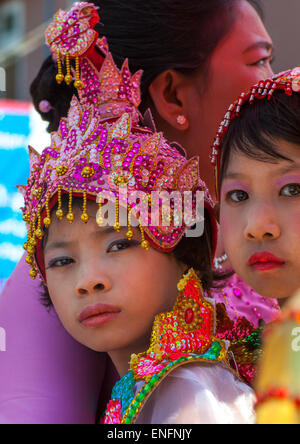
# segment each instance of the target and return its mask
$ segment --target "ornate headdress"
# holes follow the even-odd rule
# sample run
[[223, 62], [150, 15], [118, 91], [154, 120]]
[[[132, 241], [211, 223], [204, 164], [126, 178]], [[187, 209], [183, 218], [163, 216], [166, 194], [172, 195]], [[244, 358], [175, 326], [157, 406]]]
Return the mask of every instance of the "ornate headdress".
[[[194, 210], [190, 226], [198, 220], [195, 213], [197, 191], [204, 191], [204, 205], [209, 211], [216, 244], [216, 227], [212, 209], [213, 205], [205, 184], [199, 177], [199, 161], [197, 157], [188, 161], [175, 144], [170, 144], [154, 129], [139, 125], [140, 83], [142, 71], [132, 76], [128, 68], [128, 60], [119, 71], [108, 49], [105, 39], [99, 40], [98, 35], [92, 28], [95, 24], [95, 7], [89, 3], [79, 2], [68, 12], [59, 11], [46, 33], [47, 40], [53, 53], [57, 54], [58, 68], [62, 73], [61, 56], [65, 57], [67, 68], [69, 57], [76, 58], [76, 66], [75, 75], [80, 98], [73, 97], [67, 118], [61, 120], [58, 131], [51, 134], [51, 145], [40, 155], [31, 148], [29, 149], [31, 174], [26, 187], [20, 187], [25, 197], [24, 219], [28, 225], [28, 240], [24, 247], [28, 253], [27, 261], [31, 266], [30, 274], [34, 279], [43, 269], [41, 242], [44, 227], [48, 228], [51, 223], [51, 209], [57, 204], [56, 216], [60, 219], [66, 218], [72, 224], [74, 220], [72, 205], [74, 196], [82, 196], [82, 211], [81, 220], [86, 223], [89, 219], [87, 212], [87, 199], [99, 200], [98, 225], [104, 224], [101, 212], [103, 200], [110, 200], [114, 197], [116, 205], [115, 230], [120, 230], [119, 211], [120, 204], [128, 210], [128, 238], [132, 239], [131, 215], [136, 206], [120, 193], [120, 186], [127, 186], [128, 192], [143, 192], [145, 197], [145, 214], [138, 213], [137, 218], [148, 223], [140, 223], [142, 245], [145, 249], [149, 249], [149, 244], [166, 252], [172, 251], [182, 238], [188, 228], [185, 222], [177, 225], [175, 206], [171, 204], [171, 225], [167, 226], [151, 224], [148, 211], [151, 205], [151, 195], [152, 191], [167, 192], [192, 193], [191, 204]], [[62, 194], [68, 194], [68, 213], [64, 215], [62, 204]], [[94, 66], [101, 61], [100, 71]]]
[[216, 187], [217, 196], [219, 197], [220, 185], [220, 164], [222, 147], [225, 137], [232, 122], [235, 118], [239, 116], [244, 107], [251, 105], [256, 101], [267, 100], [271, 99], [275, 91], [280, 90], [289, 96], [300, 91], [300, 66], [291, 70], [285, 71], [276, 75], [270, 79], [264, 80], [256, 84], [247, 92], [242, 93], [238, 99], [232, 104], [230, 106], [220, 126], [216, 137], [213, 144], [211, 161], [215, 169]]

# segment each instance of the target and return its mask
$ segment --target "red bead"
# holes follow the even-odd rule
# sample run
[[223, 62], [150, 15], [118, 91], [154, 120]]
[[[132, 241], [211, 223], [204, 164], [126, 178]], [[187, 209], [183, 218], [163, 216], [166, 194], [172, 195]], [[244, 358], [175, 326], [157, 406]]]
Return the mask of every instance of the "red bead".
[[195, 316], [194, 312], [192, 308], [188, 308], [185, 313], [185, 322], [188, 324], [194, 323], [193, 322], [195, 318]]
[[290, 397], [290, 393], [288, 389], [284, 388], [278, 390], [278, 397], [281, 399], [286, 399]]

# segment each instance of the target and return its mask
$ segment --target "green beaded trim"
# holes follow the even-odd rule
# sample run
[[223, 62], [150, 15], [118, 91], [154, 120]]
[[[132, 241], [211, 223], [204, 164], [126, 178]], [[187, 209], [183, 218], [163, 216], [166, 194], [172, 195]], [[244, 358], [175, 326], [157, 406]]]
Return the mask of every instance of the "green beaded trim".
[[192, 355], [187, 357], [183, 357], [166, 365], [166, 367], [157, 374], [152, 377], [152, 378], [140, 391], [129, 406], [124, 416], [123, 417], [122, 424], [133, 424], [145, 403], [152, 393], [157, 387], [162, 380], [172, 371], [177, 367], [190, 363], [191, 361], [196, 362], [211, 362], [213, 361], [220, 362], [224, 360], [227, 354], [226, 350], [225, 350], [223, 345], [219, 341], [215, 341], [209, 351], [203, 355]]

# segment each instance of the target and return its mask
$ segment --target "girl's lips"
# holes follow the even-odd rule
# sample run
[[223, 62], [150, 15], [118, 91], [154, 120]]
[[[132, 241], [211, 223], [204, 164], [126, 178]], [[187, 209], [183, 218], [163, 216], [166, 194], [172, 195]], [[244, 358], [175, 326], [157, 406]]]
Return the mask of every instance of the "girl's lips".
[[81, 324], [86, 327], [98, 327], [103, 324], [110, 321], [118, 316], [119, 313], [104, 313], [102, 314], [96, 315], [88, 318], [82, 321]]
[[261, 271], [266, 271], [281, 267], [285, 265], [285, 261], [268, 252], [259, 252], [261, 253], [256, 253], [251, 256], [248, 262], [248, 265], [252, 267], [253, 269]]
[[91, 326], [91, 327], [100, 325], [114, 318], [122, 311], [118, 308], [110, 305], [102, 304], [98, 304], [94, 306], [89, 306], [84, 309], [81, 313], [78, 318], [79, 322], [86, 326]]

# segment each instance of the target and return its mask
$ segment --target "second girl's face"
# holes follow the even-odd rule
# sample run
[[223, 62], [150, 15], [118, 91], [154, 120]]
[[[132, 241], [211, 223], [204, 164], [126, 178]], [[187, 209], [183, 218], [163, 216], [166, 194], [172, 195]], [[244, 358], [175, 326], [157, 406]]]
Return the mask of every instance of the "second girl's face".
[[211, 147], [218, 128], [230, 104], [243, 92], [259, 81], [274, 75], [271, 66], [273, 47], [273, 43], [259, 15], [249, 3], [243, 0], [237, 3], [237, 17], [234, 26], [227, 36], [219, 43], [214, 52], [210, 61], [208, 75], [204, 77], [201, 72], [194, 78], [190, 92], [188, 107], [191, 111], [188, 116], [190, 124], [191, 139], [184, 143], [189, 155], [201, 155], [203, 163], [207, 157], [207, 165], [203, 164], [201, 175], [208, 184], [210, 191], [214, 190], [213, 173], [208, 177], [211, 170], [208, 166]]
[[277, 140], [277, 150], [291, 160], [274, 160], [274, 163], [264, 162], [252, 159], [239, 152], [232, 152], [223, 180], [221, 190], [221, 200], [220, 223], [225, 250], [234, 269], [240, 277], [256, 291], [266, 297], [282, 299], [293, 295], [300, 287], [300, 147], [282, 140]]
[[123, 228], [119, 234], [111, 227], [99, 228], [96, 223], [97, 204], [88, 202], [89, 223], [85, 224], [80, 220], [81, 210], [74, 207], [75, 221], [71, 226], [67, 220], [59, 221], [54, 218], [50, 228], [44, 252], [47, 284], [50, 296], [56, 311], [66, 330], [80, 343], [96, 351], [115, 352], [123, 350], [124, 356], [145, 351], [150, 344], [150, 336], [154, 319], [157, 314], [170, 310], [176, 301], [177, 293], [177, 284], [185, 270], [172, 255], [160, 253], [153, 249], [146, 251], [140, 245], [141, 240], [137, 230], [133, 240], [129, 242], [126, 236], [127, 228]]

